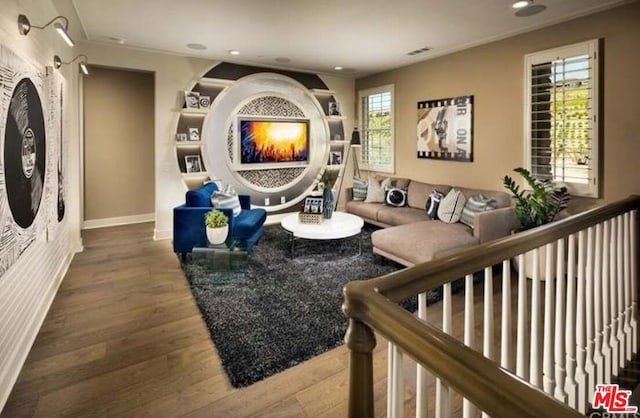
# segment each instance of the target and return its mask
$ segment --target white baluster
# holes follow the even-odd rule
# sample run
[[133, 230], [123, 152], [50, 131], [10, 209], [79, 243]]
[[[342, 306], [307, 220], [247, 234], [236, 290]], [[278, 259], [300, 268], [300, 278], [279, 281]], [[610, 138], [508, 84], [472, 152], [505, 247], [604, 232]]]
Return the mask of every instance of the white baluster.
[[501, 367], [513, 371], [512, 338], [511, 330], [512, 326], [511, 295], [511, 275], [510, 260], [504, 260], [502, 264], [502, 305], [501, 328], [501, 356], [500, 363]]
[[392, 373], [391, 378], [393, 383], [391, 388], [392, 392], [390, 397], [391, 403], [391, 415], [388, 417], [397, 418], [404, 418], [404, 400], [403, 351], [397, 346], [393, 344], [391, 348], [392, 358]]
[[553, 242], [545, 245], [545, 293], [544, 316], [543, 356], [543, 388], [546, 393], [553, 395], [554, 391], [554, 335], [553, 331], [554, 321], [554, 282], [555, 278], [553, 270], [554, 268], [554, 247]]
[[[428, 373], [426, 369], [419, 364], [417, 364], [416, 401], [416, 418], [427, 418], [428, 404]], [[426, 321], [427, 317], [427, 292], [418, 294], [418, 317], [422, 320]]]
[[593, 359], [595, 366], [595, 380], [596, 384], [605, 383], [604, 376], [603, 337], [603, 294], [602, 290], [603, 284], [602, 244], [603, 236], [602, 230], [603, 228], [602, 223], [596, 225], [595, 230], [594, 265], [593, 282], [593, 296], [594, 304], [593, 308], [594, 316], [594, 338]]
[[616, 251], [616, 260], [617, 296], [618, 294], [617, 307], [618, 312], [617, 314], [618, 326], [616, 339], [617, 338], [619, 345], [619, 367], [624, 368], [626, 356], [625, 350], [626, 346], [626, 341], [624, 329], [625, 319], [624, 292], [624, 275], [623, 228], [623, 223], [622, 216], [618, 216], [616, 219], [617, 232]]
[[610, 339], [609, 344], [611, 348], [611, 371], [613, 376], [617, 375], [621, 366], [619, 354], [619, 343], [617, 338], [618, 322], [618, 309], [617, 286], [618, 288], [616, 267], [617, 261], [616, 251], [617, 235], [617, 230], [615, 217], [610, 219], [609, 264], [609, 279], [610, 323]]
[[567, 394], [567, 401], [569, 406], [575, 409], [577, 406], [577, 383], [575, 379], [576, 361], [575, 329], [576, 303], [576, 287], [575, 264], [575, 235], [571, 234], [568, 238], [567, 282], [565, 338], [565, 362], [566, 368], [565, 391]]
[[586, 342], [585, 303], [585, 275], [586, 253], [586, 234], [584, 230], [578, 232], [578, 266], [576, 306], [576, 321], [575, 325], [576, 339], [576, 362], [575, 379], [578, 386], [578, 396], [576, 409], [583, 414], [586, 412], [587, 399], [586, 376], [585, 372]]
[[483, 333], [483, 352], [484, 356], [490, 359], [494, 359], [494, 319], [493, 296], [493, 282], [492, 267], [486, 267], [484, 270], [484, 310]]
[[631, 313], [632, 341], [632, 351], [634, 354], [638, 352], [638, 333], [637, 310], [637, 279], [638, 281], [637, 258], [638, 251], [637, 240], [637, 235], [638, 231], [636, 223], [637, 211], [633, 211], [630, 215], [630, 224], [631, 246], [630, 250], [631, 270], [631, 275], [630, 279], [631, 287], [632, 306]]
[[[451, 416], [451, 392], [449, 386], [445, 385], [440, 379], [436, 379], [436, 397], [435, 414], [436, 418], [447, 418]], [[443, 332], [451, 334], [452, 328], [451, 290], [451, 284], [446, 282], [443, 286]]]
[[564, 343], [566, 329], [565, 316], [566, 303], [565, 296], [565, 285], [566, 281], [565, 276], [565, 239], [559, 239], [556, 243], [557, 256], [556, 269], [556, 293], [555, 316], [555, 349], [554, 353], [555, 361], [555, 384], [554, 397], [564, 404], [567, 400], [567, 395], [564, 389], [564, 385], [566, 374], [565, 367], [565, 347]]
[[518, 256], [518, 297], [517, 320], [516, 374], [523, 379], [528, 380], [528, 365], [527, 361], [528, 343], [528, 325], [527, 320], [528, 316], [527, 297], [527, 279], [525, 273], [525, 258], [523, 253]]
[[[468, 347], [473, 348], [475, 347], [475, 329], [474, 306], [474, 299], [473, 274], [465, 275], [465, 304], [464, 313], [465, 317], [464, 324], [464, 342]], [[477, 407], [464, 397], [463, 402], [463, 417], [466, 418], [475, 417], [477, 414]]]
[[529, 382], [536, 387], [542, 388], [542, 371], [541, 332], [541, 320], [542, 316], [541, 309], [541, 287], [539, 267], [539, 247], [532, 251], [533, 264], [531, 298], [531, 315], [530, 348], [530, 359]]
[[610, 345], [611, 335], [611, 310], [610, 305], [611, 301], [610, 292], [610, 244], [610, 225], [608, 221], [604, 221], [602, 225], [603, 234], [602, 241], [602, 289], [602, 353], [604, 358], [603, 383], [610, 383], [613, 375], [612, 368], [612, 349]]
[[595, 336], [594, 325], [594, 264], [595, 258], [594, 254], [595, 238], [595, 232], [593, 226], [587, 229], [586, 255], [585, 298], [585, 309], [586, 319], [585, 323], [586, 327], [585, 332], [586, 342], [585, 351], [586, 359], [585, 357], [586, 391], [587, 401], [590, 400], [590, 396], [594, 392], [596, 381], [596, 377], [595, 364], [593, 359], [594, 355]]
[[624, 305], [625, 311], [624, 315], [625, 319], [624, 327], [625, 339], [626, 343], [625, 348], [625, 360], [630, 361], [633, 355], [632, 346], [632, 341], [633, 335], [631, 323], [632, 318], [631, 317], [632, 312], [631, 305], [631, 268], [630, 261], [631, 257], [630, 248], [630, 227], [629, 212], [622, 215], [623, 227], [623, 254], [624, 286]]

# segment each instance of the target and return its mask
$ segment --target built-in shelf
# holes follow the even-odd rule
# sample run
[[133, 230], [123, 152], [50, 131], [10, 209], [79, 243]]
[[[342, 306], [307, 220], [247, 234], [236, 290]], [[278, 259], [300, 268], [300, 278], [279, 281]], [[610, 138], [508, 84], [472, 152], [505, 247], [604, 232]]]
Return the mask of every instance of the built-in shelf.
[[349, 142], [345, 140], [331, 140], [329, 141], [330, 145], [339, 145], [343, 146]]
[[346, 119], [346, 117], [345, 116], [337, 115], [326, 115], [326, 119], [329, 121], [342, 121]]
[[202, 77], [198, 82], [199, 84], [212, 86], [216, 87], [223, 86], [221, 87], [226, 87], [232, 85], [236, 80], [223, 79], [204, 77]]
[[191, 173], [187, 173], [183, 172], [181, 173], [183, 177], [190, 178], [195, 178], [208, 177], [208, 173], [207, 171], [203, 171], [201, 172]]
[[183, 108], [179, 109], [181, 110], [183, 114], [189, 114], [205, 116], [209, 113], [210, 109], [190, 108]]
[[310, 92], [314, 94], [315, 95], [335, 95], [335, 92], [331, 90], [325, 89], [310, 89]]
[[194, 147], [198, 147], [202, 145], [202, 141], [175, 141], [176, 146]]

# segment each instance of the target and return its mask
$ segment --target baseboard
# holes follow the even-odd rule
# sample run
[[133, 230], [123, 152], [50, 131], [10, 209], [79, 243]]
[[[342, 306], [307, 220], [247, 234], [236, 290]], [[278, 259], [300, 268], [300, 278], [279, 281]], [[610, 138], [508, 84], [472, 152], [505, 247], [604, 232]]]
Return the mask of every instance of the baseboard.
[[155, 220], [155, 213], [149, 213], [147, 214], [135, 215], [119, 217], [97, 219], [93, 220], [84, 220], [82, 229], [90, 229], [114, 226], [139, 223], [151, 222]]
[[17, 380], [24, 364], [40, 330], [53, 301], [73, 259], [73, 254], [68, 254], [56, 273], [55, 278], [47, 289], [44, 289], [43, 302], [40, 306], [34, 306], [29, 324], [23, 333], [21, 338], [13, 343], [13, 353], [8, 356], [13, 360], [9, 363], [15, 366], [11, 370], [7, 370], [0, 380], [0, 412], [2, 411]]
[[171, 239], [172, 237], [172, 230], [162, 230], [154, 229], [154, 234], [153, 239], [156, 240], [162, 240]]

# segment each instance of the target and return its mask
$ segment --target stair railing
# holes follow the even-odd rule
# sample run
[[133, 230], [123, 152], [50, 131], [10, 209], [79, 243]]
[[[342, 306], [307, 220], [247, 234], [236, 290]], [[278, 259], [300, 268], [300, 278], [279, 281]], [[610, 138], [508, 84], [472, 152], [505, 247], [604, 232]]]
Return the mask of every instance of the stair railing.
[[[462, 416], [469, 417], [482, 413], [494, 417], [581, 416], [587, 409], [596, 384], [609, 382], [637, 351], [637, 270], [638, 248], [637, 211], [640, 207], [640, 196], [632, 197], [590, 210], [560, 221], [494, 241], [439, 259], [367, 281], [354, 281], [346, 285], [343, 309], [350, 321], [345, 340], [350, 350], [349, 413], [351, 417], [373, 417], [373, 349], [376, 343], [374, 331], [388, 340], [387, 416], [404, 417], [405, 402], [403, 356], [407, 354], [416, 361], [416, 417], [426, 417], [430, 400], [428, 394], [429, 372], [435, 376], [435, 417], [447, 417], [453, 414], [452, 391], [463, 396]], [[454, 337], [451, 282], [463, 276], [464, 280], [464, 328], [461, 340]], [[474, 275], [483, 272], [483, 308], [481, 349], [475, 331]], [[441, 286], [442, 290], [442, 320], [440, 325], [427, 319], [427, 292]], [[501, 267], [501, 301], [493, 301], [494, 266]], [[517, 300], [512, 303], [511, 259], [518, 259]], [[417, 294], [419, 299], [417, 316], [399, 306], [400, 302]], [[526, 252], [534, 259], [530, 272], [526, 267]], [[546, 261], [539, 266], [543, 253]], [[496, 304], [501, 313], [495, 316]]]

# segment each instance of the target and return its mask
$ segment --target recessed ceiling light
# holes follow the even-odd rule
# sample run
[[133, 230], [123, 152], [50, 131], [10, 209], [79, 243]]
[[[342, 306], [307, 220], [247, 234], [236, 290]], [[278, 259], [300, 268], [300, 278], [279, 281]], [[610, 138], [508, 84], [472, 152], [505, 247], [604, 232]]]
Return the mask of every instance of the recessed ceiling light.
[[531, 5], [521, 9], [519, 9], [514, 13], [518, 17], [528, 17], [542, 12], [546, 10], [546, 6], [542, 5]]
[[341, 66], [336, 66], [335, 65], [334, 70], [339, 71], [343, 70], [343, 67]]
[[516, 9], [520, 9], [528, 6], [531, 2], [528, 0], [518, 0], [520, 1], [516, 1], [512, 4], [512, 8]]
[[186, 45], [189, 49], [198, 50], [205, 50], [208, 48], [204, 45], [199, 43], [190, 43]]
[[232, 55], [239, 55], [240, 53], [240, 51], [236, 50], [228, 50], [228, 53]]
[[122, 38], [116, 37], [108, 37], [108, 39], [122, 45], [123, 44], [127, 41], [126, 40]]

